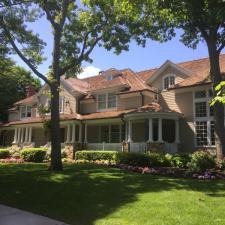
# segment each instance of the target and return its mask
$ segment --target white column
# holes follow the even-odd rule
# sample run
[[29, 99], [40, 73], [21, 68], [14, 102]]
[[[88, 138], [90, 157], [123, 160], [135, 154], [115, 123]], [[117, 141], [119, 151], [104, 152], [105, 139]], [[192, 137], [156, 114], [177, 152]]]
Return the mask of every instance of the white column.
[[20, 142], [23, 143], [24, 139], [24, 128], [21, 128], [21, 133]]
[[83, 142], [82, 141], [82, 124], [80, 122], [79, 127], [79, 143]]
[[162, 118], [159, 118], [158, 121], [158, 142], [163, 142], [162, 137]]
[[69, 143], [70, 141], [71, 134], [70, 136], [71, 133], [70, 132], [70, 127], [71, 127], [69, 123], [67, 126], [67, 138], [66, 142]]
[[31, 143], [32, 141], [32, 127], [29, 127], [29, 131], [28, 142]]
[[175, 120], [175, 143], [180, 143], [179, 132], [179, 119]]
[[85, 132], [84, 143], [87, 143], [87, 129], [88, 127], [86, 122], [85, 125]]
[[27, 144], [28, 140], [28, 134], [29, 130], [28, 129], [30, 128], [26, 127], [25, 130], [25, 140], [24, 140]]
[[21, 128], [17, 128], [18, 130], [17, 139], [17, 143], [20, 143], [20, 138], [21, 132]]
[[131, 120], [129, 120], [128, 125], [128, 142], [132, 142], [132, 124]]
[[75, 143], [76, 131], [76, 126], [74, 123], [72, 126], [72, 143]]
[[149, 135], [148, 142], [152, 142], [153, 140], [152, 133], [153, 135], [152, 122], [152, 118], [149, 118]]
[[14, 140], [13, 143], [17, 143], [17, 140], [18, 128], [15, 128], [14, 136]]

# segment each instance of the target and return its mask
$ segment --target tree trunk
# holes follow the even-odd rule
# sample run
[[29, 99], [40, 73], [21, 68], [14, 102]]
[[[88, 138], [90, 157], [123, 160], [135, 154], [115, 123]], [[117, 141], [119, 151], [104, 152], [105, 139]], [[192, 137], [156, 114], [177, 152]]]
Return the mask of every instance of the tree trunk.
[[[225, 151], [225, 136], [224, 117], [224, 105], [221, 103], [217, 102], [214, 106], [214, 111], [215, 127], [215, 131], [216, 149], [217, 159], [221, 159], [224, 157]], [[213, 83], [213, 92], [214, 98], [216, 94], [215, 89], [215, 88], [222, 80], [220, 69], [219, 58], [219, 53], [217, 52], [216, 45], [216, 41], [207, 42], [209, 55], [210, 63], [210, 69], [211, 67], [210, 73], [211, 79]]]
[[54, 171], [58, 171], [62, 170], [61, 149], [60, 123], [59, 102], [60, 77], [60, 68], [59, 64], [60, 58], [60, 47], [61, 31], [59, 27], [55, 27], [54, 32], [54, 44], [53, 49], [54, 47], [53, 53], [52, 72], [53, 78], [51, 88], [51, 164], [49, 169]]
[[52, 85], [51, 90], [52, 95], [51, 102], [51, 164], [49, 170], [58, 171], [62, 170], [61, 152], [61, 148], [60, 129], [60, 124], [59, 105], [59, 99], [58, 82], [57, 82]]

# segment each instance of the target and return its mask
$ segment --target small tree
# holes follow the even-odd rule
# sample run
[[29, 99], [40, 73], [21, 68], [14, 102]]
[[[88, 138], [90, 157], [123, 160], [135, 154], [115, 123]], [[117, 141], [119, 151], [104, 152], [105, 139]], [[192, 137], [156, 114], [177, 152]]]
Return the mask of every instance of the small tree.
[[[90, 54], [97, 45], [102, 46], [109, 50], [114, 48], [116, 53], [120, 53], [123, 50], [128, 50], [128, 43], [130, 39], [129, 34], [123, 25], [126, 20], [125, 16], [120, 11], [120, 1], [106, 0], [97, 1], [100, 4], [94, 5], [92, 1], [85, 1], [81, 2], [74, 0], [42, 0], [26, 1], [16, 0], [6, 1], [1, 1], [0, 8], [0, 37], [4, 42], [3, 47], [7, 46], [7, 50], [11, 53], [17, 53], [22, 60], [29, 66], [31, 70], [49, 86], [51, 93], [51, 150], [51, 170], [61, 170], [62, 166], [61, 157], [59, 103], [59, 94], [60, 78], [62, 75], [71, 76], [75, 76], [80, 70], [83, 61], [91, 62]], [[52, 62], [49, 66], [51, 70], [50, 75], [47, 77], [37, 70], [37, 65], [43, 62], [43, 51], [45, 44], [37, 34], [27, 28], [26, 23], [34, 22], [43, 16], [50, 25], [52, 30], [53, 39]]]

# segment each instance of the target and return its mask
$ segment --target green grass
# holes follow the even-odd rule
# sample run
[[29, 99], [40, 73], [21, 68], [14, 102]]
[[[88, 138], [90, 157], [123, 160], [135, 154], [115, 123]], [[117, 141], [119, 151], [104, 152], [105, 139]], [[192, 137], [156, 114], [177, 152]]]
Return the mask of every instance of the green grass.
[[110, 168], [91, 165], [66, 165], [63, 172], [53, 173], [46, 171], [47, 166], [43, 164], [28, 164], [12, 165], [0, 164], [0, 203], [23, 209], [64, 221], [70, 224], [89, 225], [95, 224], [100, 225], [197, 225], [201, 224], [208, 225], [225, 225], [225, 181], [201, 181], [190, 179], [179, 179], [164, 177], [137, 174]]

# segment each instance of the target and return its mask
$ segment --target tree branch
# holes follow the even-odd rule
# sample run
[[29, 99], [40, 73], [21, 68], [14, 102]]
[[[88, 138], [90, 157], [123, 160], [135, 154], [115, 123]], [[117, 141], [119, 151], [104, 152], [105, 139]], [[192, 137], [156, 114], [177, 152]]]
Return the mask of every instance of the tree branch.
[[46, 13], [47, 18], [55, 29], [57, 26], [57, 22], [56, 24], [51, 14], [50, 13], [48, 6], [47, 8], [48, 4], [46, 0], [44, 0], [43, 7], [43, 8]]
[[68, 65], [61, 69], [60, 75], [62, 75], [66, 73], [67, 71], [71, 69], [75, 66], [79, 65], [85, 57], [88, 57], [93, 50], [97, 43], [101, 40], [102, 36], [98, 37], [95, 41], [85, 53], [85, 47], [87, 39], [85, 42], [84, 42], [82, 50], [80, 56], [78, 58], [74, 58]]
[[9, 31], [4, 23], [3, 17], [0, 17], [0, 23], [5, 32], [8, 39], [13, 48], [19, 56], [29, 67], [35, 74], [50, 86], [51, 86], [51, 84], [47, 78], [36, 69], [34, 65], [33, 66], [31, 62], [30, 64], [30, 62], [23, 54], [17, 46], [14, 41]]

